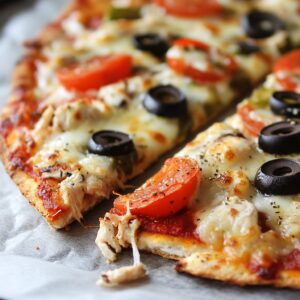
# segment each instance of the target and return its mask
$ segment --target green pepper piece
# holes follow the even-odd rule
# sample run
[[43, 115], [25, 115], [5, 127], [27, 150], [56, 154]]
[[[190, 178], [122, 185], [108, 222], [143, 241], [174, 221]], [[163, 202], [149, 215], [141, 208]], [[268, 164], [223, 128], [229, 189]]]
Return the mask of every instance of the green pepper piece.
[[109, 12], [108, 14], [108, 18], [109, 20], [128, 19], [135, 19], [140, 18], [140, 8], [136, 7], [112, 7]]

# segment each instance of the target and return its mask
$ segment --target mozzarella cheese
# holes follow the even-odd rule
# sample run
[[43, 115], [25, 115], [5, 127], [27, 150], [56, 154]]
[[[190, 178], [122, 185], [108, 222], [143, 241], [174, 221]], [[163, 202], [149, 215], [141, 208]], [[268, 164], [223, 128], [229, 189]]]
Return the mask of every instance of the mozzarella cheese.
[[[300, 240], [300, 196], [265, 196], [258, 192], [253, 185], [256, 172], [263, 163], [276, 157], [259, 150], [256, 142], [238, 135], [236, 129], [229, 125], [237, 123], [235, 118], [231, 118], [225, 123], [216, 124], [200, 135], [176, 155], [194, 158], [199, 164], [202, 171], [202, 177], [198, 195], [195, 200], [193, 208], [196, 212], [195, 217], [199, 238], [215, 250], [222, 250], [234, 257], [239, 257], [246, 254], [259, 257], [261, 252], [276, 260], [276, 256], [286, 254], [294, 247], [298, 247]], [[266, 225], [270, 230], [264, 233], [259, 225], [259, 213], [266, 216]], [[292, 155], [295, 159], [300, 158], [296, 155]]]
[[[64, 204], [71, 207], [74, 217], [80, 219], [84, 204], [83, 200], [88, 194], [101, 198], [107, 197], [113, 189], [121, 186], [124, 181], [138, 174], [164, 153], [169, 150], [185, 137], [184, 128], [189, 127], [194, 131], [204, 124], [208, 118], [216, 114], [234, 99], [236, 93], [228, 79], [213, 85], [203, 85], [194, 82], [188, 77], [176, 73], [166, 64], [147, 52], [136, 49], [132, 38], [137, 34], [153, 32], [172, 40], [174, 36], [200, 40], [230, 53], [236, 53], [236, 49], [231, 46], [246, 38], [240, 23], [240, 17], [245, 11], [247, 5], [243, 3], [234, 6], [235, 12], [228, 18], [209, 18], [201, 20], [178, 18], [167, 14], [157, 6], [152, 4], [143, 6], [141, 18], [134, 20], [110, 20], [104, 19], [98, 29], [90, 30], [81, 24], [79, 14], [74, 12], [62, 22], [64, 36], [45, 46], [42, 51], [44, 59], [37, 62], [37, 85], [34, 96], [41, 100], [40, 106], [47, 108], [40, 121], [32, 131], [38, 146], [38, 152], [30, 159], [35, 168], [43, 170], [55, 166], [54, 171], [42, 174], [48, 178], [60, 176], [62, 180], [59, 187]], [[83, 62], [95, 56], [108, 55], [114, 53], [126, 53], [131, 55], [135, 66], [143, 69], [142, 73], [125, 80], [81, 94], [68, 90], [61, 84], [56, 75], [57, 70], [63, 65], [74, 61]], [[109, 157], [92, 154], [87, 151], [87, 143], [94, 132], [107, 129], [119, 131], [129, 134], [133, 139], [137, 152], [137, 159], [132, 172], [125, 172], [116, 167], [116, 160]], [[181, 120], [159, 117], [148, 112], [143, 105], [143, 100], [148, 89], [159, 84], [172, 84], [182, 90], [188, 100], [190, 120]], [[269, 70], [269, 64], [258, 55], [243, 56], [236, 55], [239, 66], [254, 83], [258, 80]], [[167, 56], [185, 59], [200, 70], [206, 69], [207, 65], [201, 52], [186, 53], [174, 45], [169, 51]], [[262, 41], [260, 46], [268, 52], [270, 46], [276, 49], [281, 46], [283, 38], [273, 37], [267, 41]], [[212, 157], [217, 153], [220, 146], [216, 145], [205, 154]], [[212, 60], [218, 51], [212, 46], [210, 53]], [[242, 149], [243, 143], [236, 141], [241, 148], [240, 152], [249, 153], [250, 149]], [[247, 154], [241, 154], [239, 160], [243, 160]], [[237, 161], [233, 160], [229, 163], [233, 166]], [[228, 152], [232, 151], [229, 141]], [[56, 166], [64, 166], [58, 171]], [[230, 7], [233, 5], [224, 3]]]

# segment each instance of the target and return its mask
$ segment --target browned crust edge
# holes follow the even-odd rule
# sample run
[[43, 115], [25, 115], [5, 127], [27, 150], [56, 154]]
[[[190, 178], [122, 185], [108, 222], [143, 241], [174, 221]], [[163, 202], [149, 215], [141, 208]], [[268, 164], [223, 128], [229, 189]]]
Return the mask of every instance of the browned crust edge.
[[[21, 192], [28, 200], [31, 205], [35, 207], [52, 227], [56, 229], [63, 228], [74, 220], [74, 217], [70, 214], [65, 215], [63, 218], [57, 218], [57, 220], [53, 221], [48, 211], [44, 206], [42, 200], [37, 195], [38, 183], [24, 171], [19, 169], [12, 171], [9, 159], [10, 148], [5, 139], [1, 134], [0, 137], [0, 157], [9, 175], [16, 184]], [[43, 46], [57, 38], [62, 32], [60, 28], [57, 24], [69, 16], [72, 12], [82, 10], [83, 12], [94, 11], [92, 12], [103, 10], [110, 2], [110, 0], [101, 1], [89, 0], [72, 0], [69, 4], [56, 19], [56, 20], [42, 29], [35, 39], [23, 42], [26, 48], [24, 57], [34, 57], [40, 50]], [[11, 112], [10, 103], [14, 101], [14, 97], [15, 89], [24, 84], [26, 85], [33, 71], [29, 67], [27, 59], [21, 59], [16, 65], [12, 75], [12, 93], [6, 104], [3, 108], [1, 115], [0, 120], [4, 120]], [[104, 199], [93, 199], [89, 198], [85, 205], [85, 212]]]
[[[111, 5], [111, 0], [72, 0], [62, 11], [56, 19], [40, 31], [36, 38], [24, 42], [25, 49], [24, 58], [29, 57], [35, 59], [36, 55], [38, 55], [43, 47], [63, 34], [59, 24], [71, 14], [76, 11], [76, 12], [80, 13], [80, 17], [84, 19], [86, 17], [104, 13], [107, 8]], [[46, 208], [44, 207], [43, 202], [37, 195], [38, 183], [32, 177], [22, 170], [19, 169], [12, 171], [9, 159], [10, 147], [4, 137], [0, 135], [0, 157], [9, 175], [16, 184], [21, 192], [28, 200], [31, 205], [34, 206], [37, 211], [39, 211], [49, 224], [55, 229], [63, 228], [74, 220], [74, 216], [72, 215], [71, 211], [58, 218], [53, 221], [51, 216]], [[27, 86], [33, 71], [30, 67], [30, 63], [25, 59], [21, 59], [16, 65], [12, 75], [12, 91], [11, 96], [4, 107], [0, 117], [0, 121], [5, 119], [11, 112], [11, 107], [8, 105], [14, 101], [14, 96], [17, 91], [18, 87]], [[84, 208], [82, 212], [83, 213], [89, 210], [104, 199], [89, 196], [83, 203]], [[141, 5], [150, 0], [128, 0], [134, 5]]]
[[187, 238], [176, 237], [160, 234], [145, 232], [140, 232], [138, 236], [138, 249], [161, 256], [168, 259], [176, 260], [176, 271], [189, 274], [198, 277], [211, 279], [241, 286], [252, 285], [267, 285], [287, 288], [300, 289], [300, 271], [288, 270], [282, 270], [278, 272], [276, 278], [268, 280], [261, 278], [249, 270], [246, 265], [239, 260], [229, 259], [224, 253], [215, 251], [208, 248], [203, 243]]

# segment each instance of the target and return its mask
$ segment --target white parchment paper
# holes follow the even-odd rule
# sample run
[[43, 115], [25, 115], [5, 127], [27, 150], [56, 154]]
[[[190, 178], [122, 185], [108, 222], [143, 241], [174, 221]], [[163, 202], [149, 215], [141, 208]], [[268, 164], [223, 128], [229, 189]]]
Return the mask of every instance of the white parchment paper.
[[[1, 163], [0, 164], [0, 298], [9, 299], [107, 299], [128, 299], [132, 300], [164, 299], [219, 299], [230, 300], [241, 299], [245, 300], [256, 299], [300, 299], [300, 293], [295, 291], [266, 288], [241, 288], [212, 281], [190, 277], [174, 272], [173, 267], [174, 263], [148, 254], [142, 254], [142, 260], [147, 265], [150, 277], [146, 280], [123, 288], [110, 290], [97, 287], [94, 283], [101, 271], [131, 263], [131, 251], [126, 251], [122, 254], [118, 263], [109, 267], [102, 258], [94, 242], [97, 229], [86, 229], [77, 224], [72, 225], [70, 231], [52, 231], [43, 219], [27, 202], [7, 175]], [[9, 92], [10, 75], [14, 64], [21, 54], [21, 41], [35, 35], [39, 28], [54, 18], [59, 10], [66, 4], [67, 0], [53, 0], [23, 1], [0, 8], [0, 38], [0, 108], [4, 104]], [[85, 224], [98, 224], [97, 220], [110, 206], [109, 200], [87, 215], [84, 220]]]

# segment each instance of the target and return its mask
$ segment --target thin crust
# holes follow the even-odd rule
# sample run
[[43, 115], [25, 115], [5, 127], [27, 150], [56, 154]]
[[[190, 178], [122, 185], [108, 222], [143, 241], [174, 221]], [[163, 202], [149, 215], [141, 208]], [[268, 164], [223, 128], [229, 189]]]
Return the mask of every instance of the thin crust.
[[[62, 33], [58, 24], [70, 15], [73, 11], [81, 11], [82, 17], [92, 11], [101, 13], [107, 6], [109, 1], [95, 1], [91, 0], [85, 1], [75, 0], [69, 4], [57, 19], [57, 20], [45, 27], [34, 40], [29, 40], [24, 43], [26, 50], [24, 57], [17, 64], [13, 73], [12, 80], [12, 94], [3, 110], [1, 117], [1, 120], [5, 120], [13, 111], [9, 104], [13, 103], [18, 96], [20, 89], [30, 93], [34, 85], [33, 79], [34, 77], [34, 71], [31, 66], [31, 60], [38, 56], [41, 48], [48, 43], [59, 37]], [[35, 207], [45, 218], [50, 225], [56, 229], [62, 228], [75, 219], [71, 211], [54, 220], [45, 207], [42, 200], [37, 195], [38, 185], [38, 181], [30, 176], [20, 168], [14, 169], [9, 157], [10, 151], [15, 141], [11, 138], [7, 140], [0, 134], [0, 156], [5, 167], [13, 181], [14, 181], [24, 196], [28, 199], [29, 203]], [[84, 211], [86, 211], [93, 207], [100, 200], [98, 199], [89, 197], [85, 202], [84, 207]], [[17, 132], [18, 128], [15, 129]]]
[[[97, 15], [101, 16], [109, 6], [111, 2], [110, 0], [101, 1], [93, 0], [73, 0], [62, 12], [57, 19], [42, 29], [35, 39], [25, 41], [24, 45], [26, 49], [24, 57], [17, 63], [13, 72], [12, 81], [12, 91], [11, 95], [3, 109], [0, 120], [3, 121], [11, 115], [16, 108], [12, 106], [20, 97], [24, 97], [22, 101], [30, 101], [25, 97], [32, 96], [35, 85], [35, 70], [32, 66], [34, 61], [41, 54], [41, 49], [49, 43], [58, 38], [63, 34], [60, 25], [61, 22], [75, 12], [79, 13], [81, 21], [87, 20], [89, 17]], [[0, 134], [0, 157], [7, 171], [12, 179], [16, 184], [21, 192], [36, 209], [44, 216], [47, 221], [53, 228], [58, 229], [63, 228], [70, 223], [76, 218], [70, 209], [55, 218], [51, 215], [41, 199], [37, 194], [39, 183], [39, 179], [33, 178], [20, 167], [15, 168], [10, 159], [10, 153], [13, 149], [15, 143], [18, 138], [19, 128], [15, 127], [12, 134], [5, 138]], [[82, 207], [83, 205], [82, 213], [86, 212], [104, 199], [104, 197], [100, 198], [89, 196], [83, 199]], [[129, 2], [134, 5], [140, 5], [146, 2], [145, 0], [130, 0]]]
[[138, 245], [139, 249], [170, 259], [177, 260], [175, 271], [186, 273], [194, 276], [222, 281], [242, 286], [247, 285], [272, 285], [278, 287], [286, 287], [300, 289], [300, 272], [292, 270], [282, 270], [278, 272], [276, 277], [268, 280], [261, 278], [247, 268], [240, 260], [229, 260], [225, 253], [215, 251], [207, 249], [207, 245], [197, 241], [187, 238], [183, 238], [147, 232], [140, 232], [138, 239]]

